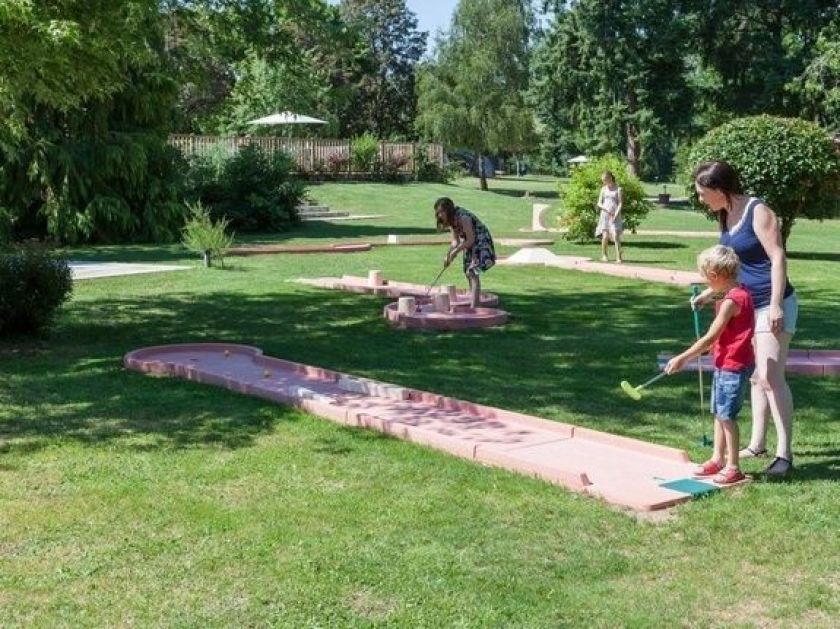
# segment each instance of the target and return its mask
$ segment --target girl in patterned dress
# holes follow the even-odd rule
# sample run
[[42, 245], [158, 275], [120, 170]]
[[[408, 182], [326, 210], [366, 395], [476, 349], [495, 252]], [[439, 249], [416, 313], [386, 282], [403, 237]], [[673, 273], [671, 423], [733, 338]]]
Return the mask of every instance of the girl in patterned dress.
[[449, 229], [452, 235], [452, 242], [444, 260], [444, 267], [448, 266], [457, 256], [463, 250], [463, 268], [469, 284], [472, 308], [478, 307], [480, 295], [480, 273], [489, 270], [495, 263], [496, 258], [492, 237], [488, 229], [474, 214], [463, 208], [455, 206], [452, 200], [443, 196], [435, 202], [434, 208], [438, 229], [442, 230]]
[[623, 201], [622, 190], [617, 184], [614, 175], [609, 171], [605, 171], [602, 176], [602, 185], [596, 206], [601, 211], [595, 233], [596, 237], [601, 237], [602, 261], [608, 261], [608, 249], [610, 237], [614, 240], [616, 252], [616, 263], [622, 263], [621, 240], [621, 235], [623, 231], [623, 221], [621, 213]]

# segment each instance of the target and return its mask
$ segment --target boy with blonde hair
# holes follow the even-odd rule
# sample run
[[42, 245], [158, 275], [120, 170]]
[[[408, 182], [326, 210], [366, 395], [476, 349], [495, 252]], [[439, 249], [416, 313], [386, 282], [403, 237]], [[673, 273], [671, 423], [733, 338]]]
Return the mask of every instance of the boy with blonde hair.
[[711, 477], [715, 483], [723, 485], [738, 482], [745, 478], [739, 467], [739, 433], [737, 420], [755, 363], [752, 341], [755, 326], [753, 301], [748, 290], [737, 282], [740, 261], [733, 248], [717, 244], [698, 255], [698, 269], [710, 288], [722, 297], [715, 305], [716, 315], [707, 332], [690, 347], [670, 360], [664, 368], [668, 374], [681, 370], [688, 361], [713, 348], [714, 373], [710, 406], [715, 418], [713, 457], [695, 469], [695, 477]]

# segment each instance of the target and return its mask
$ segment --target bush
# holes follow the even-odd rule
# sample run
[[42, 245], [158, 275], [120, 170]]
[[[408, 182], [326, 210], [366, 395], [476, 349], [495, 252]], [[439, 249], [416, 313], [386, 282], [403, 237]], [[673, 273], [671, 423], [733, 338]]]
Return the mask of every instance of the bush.
[[182, 242], [187, 249], [203, 256], [206, 268], [212, 266], [213, 259], [218, 259], [223, 268], [225, 251], [231, 246], [233, 239], [233, 235], [226, 232], [230, 222], [224, 218], [217, 221], [213, 221], [208, 210], [199, 202], [188, 206], [191, 215], [184, 228]]
[[374, 168], [379, 150], [379, 140], [369, 132], [355, 138], [351, 142], [351, 157], [353, 166], [356, 171], [366, 173], [372, 172]]
[[[702, 162], [709, 160], [720, 160], [728, 162], [738, 170], [745, 192], [763, 198], [780, 218], [782, 239], [786, 243], [796, 218], [822, 219], [840, 216], [840, 156], [825, 131], [815, 124], [802, 120], [761, 115], [737, 119], [713, 129], [691, 149], [689, 162], [692, 169]], [[696, 209], [702, 209], [692, 184], [687, 191]]]
[[339, 152], [334, 152], [329, 155], [326, 162], [326, 166], [328, 170], [332, 175], [347, 174], [349, 169], [350, 159], [344, 151], [337, 151]]
[[565, 236], [570, 241], [585, 241], [593, 238], [599, 215], [596, 205], [600, 189], [602, 185], [601, 178], [603, 172], [609, 170], [614, 174], [617, 184], [621, 187], [623, 199], [622, 212], [625, 229], [633, 231], [652, 208], [651, 204], [645, 200], [645, 194], [641, 182], [627, 172], [624, 161], [615, 156], [606, 156], [572, 169], [570, 182], [565, 187], [561, 184], [559, 192], [562, 209], [560, 225], [568, 230]]
[[32, 245], [8, 253], [0, 254], [0, 336], [19, 334], [33, 334], [41, 332], [50, 322], [57, 308], [68, 299], [72, 291], [72, 278], [70, 268], [66, 259], [54, 255], [44, 249]]
[[[447, 168], [442, 168], [436, 163], [429, 159], [428, 152], [428, 148], [426, 144], [421, 144], [416, 147], [415, 160], [415, 177], [417, 181], [425, 182], [448, 183], [456, 175]], [[456, 166], [456, 162], [450, 161], [449, 164]]]
[[193, 202], [200, 202], [209, 208], [211, 217], [215, 220], [226, 219], [231, 227], [240, 231], [283, 231], [298, 223], [297, 206], [305, 190], [303, 183], [293, 177], [294, 162], [287, 154], [278, 151], [270, 155], [254, 146], [246, 146], [233, 155], [216, 152], [197, 158], [191, 166], [187, 181], [187, 200]]
[[408, 156], [401, 153], [390, 155], [383, 161], [377, 161], [375, 167], [376, 175], [378, 179], [387, 182], [401, 182], [405, 180], [406, 176], [402, 169], [408, 164], [410, 160]]

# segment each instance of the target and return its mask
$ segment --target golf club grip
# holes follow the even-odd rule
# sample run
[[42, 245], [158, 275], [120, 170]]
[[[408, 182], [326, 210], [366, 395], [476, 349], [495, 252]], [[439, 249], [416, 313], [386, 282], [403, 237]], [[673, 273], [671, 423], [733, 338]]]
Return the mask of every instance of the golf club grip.
[[[698, 339], [700, 338], [700, 329], [699, 312], [696, 306], [692, 308], [695, 331], [695, 334]], [[700, 294], [700, 287], [696, 284], [692, 286], [692, 291], [694, 298]]]

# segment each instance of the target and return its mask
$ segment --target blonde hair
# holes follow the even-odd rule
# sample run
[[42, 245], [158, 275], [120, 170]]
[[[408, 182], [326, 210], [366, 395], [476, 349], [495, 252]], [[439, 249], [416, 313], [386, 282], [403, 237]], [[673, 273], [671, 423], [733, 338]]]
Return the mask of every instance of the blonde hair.
[[708, 278], [709, 273], [713, 272], [718, 275], [722, 275], [733, 279], [737, 277], [740, 266], [740, 261], [734, 250], [730, 247], [722, 245], [716, 245], [701, 252], [698, 256], [697, 261], [698, 269], [704, 278]]

